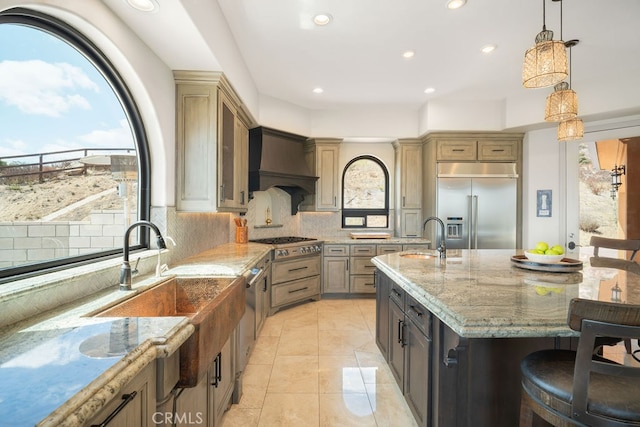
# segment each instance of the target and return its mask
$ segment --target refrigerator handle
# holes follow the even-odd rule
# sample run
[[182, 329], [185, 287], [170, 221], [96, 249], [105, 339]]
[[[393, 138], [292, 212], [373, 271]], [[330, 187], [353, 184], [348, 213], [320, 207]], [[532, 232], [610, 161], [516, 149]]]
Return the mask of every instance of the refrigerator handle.
[[473, 248], [476, 249], [478, 248], [478, 196], [474, 194], [473, 199], [473, 221], [472, 219], [473, 226], [474, 244]]
[[467, 202], [468, 206], [467, 213], [467, 225], [468, 229], [467, 234], [468, 240], [467, 245], [467, 249], [471, 249], [471, 243], [473, 226], [472, 215], [472, 197], [471, 195], [467, 195]]

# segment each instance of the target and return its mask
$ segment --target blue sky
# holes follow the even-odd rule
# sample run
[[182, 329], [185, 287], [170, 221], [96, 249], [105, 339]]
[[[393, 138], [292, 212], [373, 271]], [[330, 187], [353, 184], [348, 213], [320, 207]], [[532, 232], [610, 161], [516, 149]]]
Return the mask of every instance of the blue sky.
[[64, 42], [42, 31], [18, 25], [0, 23], [0, 157], [81, 148], [104, 147], [133, 147], [131, 131], [121, 106], [112, 90], [95, 67], [73, 48]]

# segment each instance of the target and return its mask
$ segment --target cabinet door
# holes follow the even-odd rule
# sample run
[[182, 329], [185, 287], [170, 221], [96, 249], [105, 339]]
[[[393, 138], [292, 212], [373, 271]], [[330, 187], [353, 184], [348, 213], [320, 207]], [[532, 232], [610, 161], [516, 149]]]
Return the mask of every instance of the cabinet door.
[[404, 315], [403, 311], [399, 308], [393, 300], [389, 304], [389, 332], [390, 336], [388, 358], [389, 367], [401, 391], [403, 392], [404, 374], [404, 341], [403, 337], [405, 328]]
[[209, 396], [210, 414], [210, 426], [217, 427], [221, 425], [222, 416], [231, 404], [231, 399], [235, 381], [235, 333], [232, 333], [219, 354], [212, 364], [209, 371], [210, 397]]
[[429, 418], [430, 412], [429, 408], [430, 396], [429, 397], [430, 382], [431, 340], [421, 332], [419, 328], [410, 320], [406, 321], [404, 334], [405, 346], [405, 362], [404, 391], [405, 399], [419, 426], [425, 426], [429, 425]]
[[124, 426], [150, 426], [155, 425], [153, 418], [153, 414], [155, 410], [155, 364], [152, 363], [146, 367], [121, 389], [119, 395], [110, 402], [97, 414], [84, 425], [88, 426], [95, 425], [103, 425], [108, 418], [112, 417], [109, 422], [111, 425]]
[[[176, 410], [175, 414], [171, 414], [173, 407], [167, 407], [163, 412], [164, 420], [166, 424], [158, 424], [168, 427], [173, 426], [173, 421], [178, 426], [182, 427], [195, 424], [204, 425], [208, 425], [208, 392], [209, 384], [207, 374], [198, 383], [195, 387], [185, 388], [176, 399]], [[168, 412], [171, 416], [167, 416]]]
[[323, 293], [349, 293], [349, 257], [324, 257], [323, 264]]
[[388, 351], [390, 335], [389, 323], [389, 285], [390, 279], [379, 271], [376, 271], [375, 277], [376, 289], [376, 343], [386, 361], [388, 358]]
[[518, 160], [518, 143], [515, 141], [484, 141], [480, 140], [478, 143], [478, 160], [483, 161], [512, 161], [514, 162]]
[[235, 184], [236, 164], [235, 160], [236, 136], [236, 117], [235, 110], [222, 91], [218, 91], [218, 107], [219, 111], [218, 120], [218, 178], [219, 182], [218, 195], [219, 207], [235, 207], [235, 196], [236, 188]]
[[401, 145], [401, 180], [400, 184], [401, 194], [401, 209], [420, 209], [422, 205], [422, 145]]
[[236, 205], [240, 210], [245, 211], [248, 207], [248, 144], [249, 134], [248, 127], [240, 120], [236, 116], [235, 149], [236, 153], [235, 160], [235, 178], [237, 182], [235, 195]]
[[459, 141], [453, 140], [447, 141], [437, 141], [437, 151], [436, 155], [438, 161], [475, 161], [477, 158], [477, 140], [461, 140]]
[[215, 211], [217, 207], [216, 192], [216, 124], [215, 117], [217, 110], [216, 89], [215, 85], [179, 84], [176, 89], [177, 93], [176, 153], [177, 157], [176, 162], [177, 175], [176, 190], [176, 203], [178, 211]]
[[340, 195], [338, 153], [338, 146], [318, 146], [316, 154], [316, 172], [319, 177], [316, 187], [317, 188], [316, 201], [316, 210], [321, 211], [337, 211], [339, 208]]
[[422, 233], [421, 224], [422, 214], [422, 210], [403, 210], [401, 213], [401, 237], [420, 237]]

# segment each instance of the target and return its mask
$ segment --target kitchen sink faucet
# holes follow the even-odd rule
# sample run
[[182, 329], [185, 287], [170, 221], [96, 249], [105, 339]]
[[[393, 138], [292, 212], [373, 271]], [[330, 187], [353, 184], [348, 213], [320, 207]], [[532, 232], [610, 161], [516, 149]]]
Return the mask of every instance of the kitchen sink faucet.
[[446, 258], [446, 248], [445, 227], [443, 221], [437, 217], [433, 216], [426, 219], [423, 224], [423, 231], [425, 230], [427, 223], [433, 220], [438, 222], [440, 226], [441, 231], [440, 232], [440, 243], [437, 249], [439, 253], [440, 258]]
[[149, 221], [139, 221], [130, 225], [127, 229], [124, 236], [124, 242], [123, 261], [120, 272], [120, 290], [132, 290], [132, 273], [129, 261], [129, 237], [132, 230], [137, 227], [146, 226], [154, 230], [157, 239], [156, 242], [158, 249], [166, 249], [166, 244], [157, 226]]

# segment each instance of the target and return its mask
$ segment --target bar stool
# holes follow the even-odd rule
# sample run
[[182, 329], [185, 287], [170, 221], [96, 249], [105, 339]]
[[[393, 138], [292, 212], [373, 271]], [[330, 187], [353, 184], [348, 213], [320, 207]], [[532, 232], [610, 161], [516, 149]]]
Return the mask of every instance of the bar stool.
[[532, 353], [524, 358], [521, 364], [522, 382], [522, 396], [520, 422], [520, 427], [533, 425], [533, 413], [554, 426], [640, 426], [640, 365], [628, 366], [618, 364], [593, 354], [596, 337], [601, 336], [624, 338], [640, 338], [640, 305], [618, 304], [574, 298], [570, 303], [568, 321], [569, 328], [581, 332], [577, 351], [563, 350], [543, 350]]
[[599, 257], [599, 248], [605, 248], [628, 251], [632, 251], [631, 257], [628, 260], [632, 261], [637, 253], [640, 249], [640, 240], [607, 238], [595, 236], [591, 236], [590, 242], [590, 246], [594, 246], [594, 257]]

